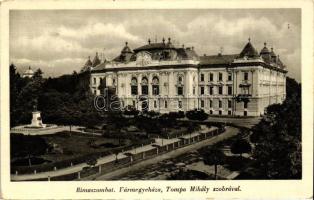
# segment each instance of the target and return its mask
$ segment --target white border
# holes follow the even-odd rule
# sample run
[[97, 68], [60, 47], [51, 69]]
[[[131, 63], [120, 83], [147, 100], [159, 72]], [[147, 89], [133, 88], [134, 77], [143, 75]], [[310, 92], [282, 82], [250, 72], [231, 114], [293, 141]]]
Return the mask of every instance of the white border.
[[[150, 1], [141, 1], [137, 0], [133, 1], [84, 1], [80, 0], [74, 1], [67, 0], [63, 1], [37, 1], [25, 0], [23, 1], [8, 1], [1, 4], [1, 85], [0, 87], [1, 97], [1, 191], [0, 198], [9, 199], [90, 199], [133, 199], [137, 198], [146, 199], [197, 199], [220, 198], [248, 198], [252, 199], [261, 198], [290, 198], [312, 198], [313, 176], [313, 84], [312, 80], [313, 76], [313, 2], [309, 0], [305, 1], [292, 1], [284, 0], [273, 1], [269, 0], [265, 1], [251, 1], [245, 0], [229, 1], [225, 0], [217, 1], [191, 1], [187, 0], [181, 1], [176, 0]], [[158, 8], [167, 9], [189, 9], [193, 8], [197, 9], [216, 8], [302, 8], [302, 14], [302, 103], [302, 127], [303, 131], [302, 140], [303, 160], [302, 164], [303, 179], [299, 180], [245, 181], [175, 181], [118, 181], [60, 182], [10, 182], [9, 165], [9, 64], [9, 10], [14, 9], [145, 9], [154, 9]], [[159, 186], [163, 187], [167, 185], [176, 186], [190, 185], [223, 186], [236, 186], [241, 185], [242, 192], [219, 192], [215, 193], [211, 192], [207, 194], [199, 193], [184, 193], [180, 195], [176, 193], [164, 193], [159, 195], [152, 193], [137, 194], [131, 193], [76, 193], [76, 188], [80, 186], [85, 187], [99, 188], [107, 186], [111, 186], [117, 188], [122, 185], [137, 186]]]

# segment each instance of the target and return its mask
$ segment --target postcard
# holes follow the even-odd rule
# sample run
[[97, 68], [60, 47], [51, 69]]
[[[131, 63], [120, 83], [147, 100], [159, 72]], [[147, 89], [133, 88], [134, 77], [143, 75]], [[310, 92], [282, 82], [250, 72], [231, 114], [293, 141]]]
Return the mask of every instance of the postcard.
[[5, 1], [1, 3], [1, 187], [1, 198], [6, 199], [229, 199], [313, 199], [313, 2], [304, 0], [296, 2], [288, 1], [164, 1], [151, 0], [147, 1], [49, 1]]

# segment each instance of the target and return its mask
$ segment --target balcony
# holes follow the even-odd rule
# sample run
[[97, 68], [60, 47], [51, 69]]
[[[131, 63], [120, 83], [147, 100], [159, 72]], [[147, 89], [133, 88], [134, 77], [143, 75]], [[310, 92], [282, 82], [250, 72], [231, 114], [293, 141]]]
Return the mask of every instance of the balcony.
[[251, 83], [247, 80], [242, 80], [242, 81], [239, 85], [239, 87], [247, 87], [251, 86]]

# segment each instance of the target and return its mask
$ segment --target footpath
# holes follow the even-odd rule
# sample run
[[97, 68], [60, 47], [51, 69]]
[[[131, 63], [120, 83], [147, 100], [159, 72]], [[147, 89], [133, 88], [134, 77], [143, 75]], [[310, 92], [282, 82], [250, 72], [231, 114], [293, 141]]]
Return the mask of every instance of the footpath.
[[125, 168], [119, 169], [109, 173], [102, 175], [95, 175], [91, 176], [81, 179], [82, 180], [110, 180], [116, 176], [120, 176], [127, 173], [132, 173], [130, 172], [136, 171], [142, 168], [156, 163], [165, 160], [176, 157], [191, 151], [199, 149], [205, 146], [212, 145], [218, 142], [229, 138], [237, 134], [239, 130], [238, 128], [232, 127], [226, 127], [226, 129], [223, 133], [206, 140], [201, 141], [172, 151], [161, 155], [154, 158], [151, 158], [135, 164]]
[[[214, 127], [208, 128], [206, 127], [200, 131], [185, 135], [179, 138], [165, 139], [157, 138], [154, 143], [148, 145], [144, 145], [128, 151], [122, 152], [116, 155], [116, 154], [109, 155], [98, 159], [95, 169], [91, 174], [87, 174], [86, 177], [95, 174], [101, 175], [105, 173], [112, 174], [118, 169], [127, 167], [127, 171], [132, 167], [136, 168], [137, 164], [143, 163], [149, 163], [149, 160], [156, 162], [160, 158], [164, 158], [161, 156], [166, 156], [165, 152], [170, 154], [168, 155], [175, 155], [181, 152], [182, 153], [193, 149], [197, 146], [211, 144], [206, 142], [210, 142], [216, 138], [220, 141], [237, 132], [236, 128], [230, 127], [226, 127], [226, 131], [219, 135], [218, 128]], [[11, 181], [48, 180], [71, 180], [83, 178], [82, 169], [89, 166], [85, 163], [81, 163], [73, 166], [52, 171], [29, 174], [11, 175]]]

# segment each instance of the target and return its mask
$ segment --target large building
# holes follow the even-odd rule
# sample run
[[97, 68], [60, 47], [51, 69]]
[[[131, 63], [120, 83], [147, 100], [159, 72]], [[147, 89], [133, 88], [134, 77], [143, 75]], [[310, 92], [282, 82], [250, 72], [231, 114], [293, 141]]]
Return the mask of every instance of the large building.
[[132, 50], [126, 42], [119, 56], [111, 61], [100, 61], [97, 53], [92, 63], [89, 58], [83, 69], [90, 69], [91, 73], [90, 88], [96, 96], [102, 93], [103, 88], [110, 88], [119, 98], [123, 107], [130, 105], [139, 110], [152, 110], [163, 113], [174, 111], [186, 111], [198, 108], [205, 110], [208, 114], [219, 115], [244, 116], [258, 116], [263, 115], [267, 106], [276, 103], [282, 103], [286, 95], [286, 72], [285, 67], [272, 48], [268, 49], [265, 42], [264, 47], [259, 54], [249, 40], [240, 53], [232, 55], [224, 55], [220, 53], [216, 55], [206, 56], [199, 56], [193, 47], [176, 46], [172, 44], [170, 37], [167, 42], [164, 38], [161, 43], [153, 43], [148, 39], [148, 44]]

